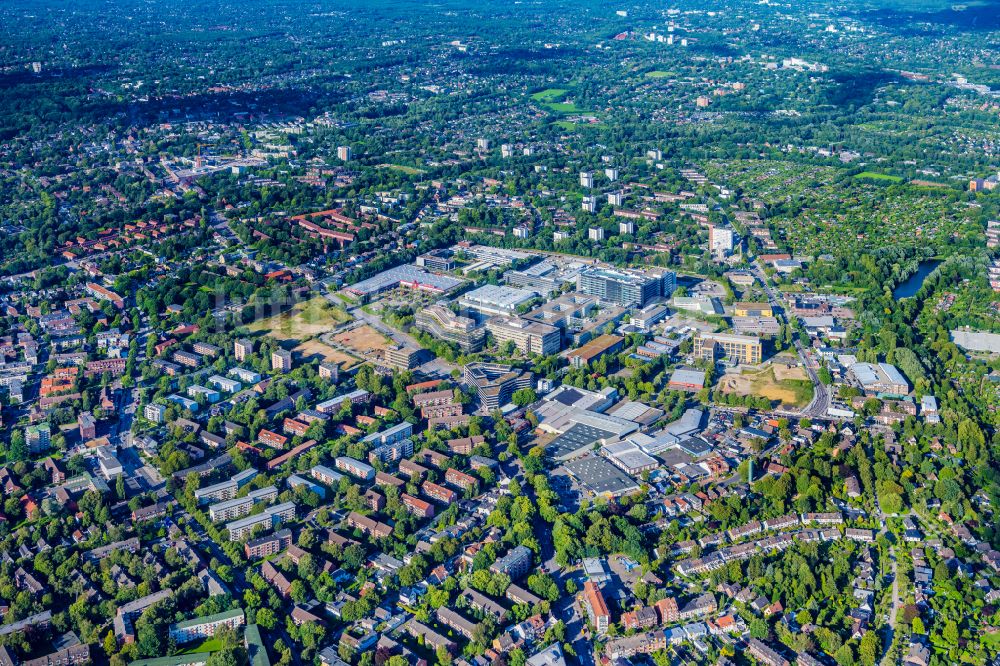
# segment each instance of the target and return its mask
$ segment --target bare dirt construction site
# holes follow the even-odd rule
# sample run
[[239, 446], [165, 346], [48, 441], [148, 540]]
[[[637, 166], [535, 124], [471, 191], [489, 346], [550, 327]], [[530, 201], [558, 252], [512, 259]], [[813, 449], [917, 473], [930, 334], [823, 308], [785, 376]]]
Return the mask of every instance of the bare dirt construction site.
[[333, 341], [362, 356], [380, 355], [392, 343], [389, 339], [369, 325], [365, 324], [338, 333], [332, 336]]
[[812, 385], [804, 369], [794, 366], [769, 365], [755, 370], [744, 369], [741, 374], [727, 374], [720, 379], [719, 388], [723, 393], [743, 396], [750, 395], [761, 396], [771, 400], [776, 400], [786, 405], [800, 407], [806, 405], [812, 397]]

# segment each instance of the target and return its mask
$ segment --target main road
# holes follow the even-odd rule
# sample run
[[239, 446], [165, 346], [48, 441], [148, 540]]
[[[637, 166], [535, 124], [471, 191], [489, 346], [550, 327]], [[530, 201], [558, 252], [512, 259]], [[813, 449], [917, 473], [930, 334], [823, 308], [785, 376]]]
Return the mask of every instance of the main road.
[[[806, 407], [800, 412], [803, 417], [826, 417], [830, 403], [830, 396], [827, 387], [821, 382], [800, 341], [796, 338], [793, 344], [802, 365], [813, 386], [813, 397]], [[757, 260], [751, 266], [752, 273], [761, 283], [768, 297], [768, 301], [772, 308], [782, 307], [782, 302], [768, 280], [766, 275]]]

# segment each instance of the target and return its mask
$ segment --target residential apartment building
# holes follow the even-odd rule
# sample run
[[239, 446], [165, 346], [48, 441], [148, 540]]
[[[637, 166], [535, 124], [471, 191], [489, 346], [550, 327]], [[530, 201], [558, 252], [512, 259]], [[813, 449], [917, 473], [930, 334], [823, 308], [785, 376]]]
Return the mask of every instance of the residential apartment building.
[[24, 432], [24, 440], [29, 452], [35, 454], [48, 450], [51, 446], [51, 429], [47, 422], [28, 426]]
[[290, 501], [267, 508], [263, 513], [254, 515], [228, 523], [226, 527], [231, 540], [237, 541], [249, 534], [258, 526], [273, 527], [283, 520], [289, 520], [295, 518], [295, 504]]
[[600, 589], [596, 584], [590, 581], [585, 581], [582, 596], [582, 601], [591, 624], [598, 635], [602, 635], [606, 634], [610, 626], [610, 614], [607, 606]]
[[231, 521], [249, 514], [257, 503], [274, 501], [278, 494], [276, 486], [270, 486], [249, 492], [245, 497], [228, 500], [210, 505], [209, 509], [210, 519], [214, 522]]
[[237, 339], [234, 343], [234, 354], [237, 362], [242, 362], [246, 360], [248, 356], [252, 355], [254, 350], [254, 344], [252, 340], [248, 339]]
[[474, 490], [478, 488], [478, 480], [474, 477], [470, 475], [453, 468], [446, 469], [445, 478], [446, 482], [465, 490]]
[[162, 405], [154, 403], [147, 403], [143, 410], [143, 417], [154, 423], [163, 423], [166, 412], [166, 407]]
[[272, 369], [279, 372], [289, 372], [292, 367], [292, 353], [287, 350], [280, 349], [273, 352], [272, 351], [271, 360]]
[[456, 492], [450, 489], [435, 483], [426, 480], [421, 487], [422, 492], [433, 499], [444, 504], [450, 504], [457, 500], [458, 497]]
[[353, 511], [348, 515], [346, 523], [353, 529], [357, 529], [364, 534], [378, 538], [385, 538], [392, 534], [392, 527], [384, 523], [379, 522], [373, 519]]
[[532, 551], [523, 545], [519, 545], [510, 550], [507, 554], [497, 560], [490, 566], [490, 570], [496, 573], [502, 573], [507, 575], [512, 581], [520, 579], [530, 571], [532, 565], [533, 557]]
[[200, 617], [170, 625], [169, 630], [169, 635], [178, 645], [193, 641], [213, 637], [220, 627], [227, 627], [235, 629], [244, 625], [245, 617], [242, 609], [235, 609], [208, 616]]
[[376, 470], [368, 464], [346, 456], [340, 456], [335, 459], [335, 467], [356, 477], [369, 481], [374, 478]]
[[414, 449], [412, 439], [408, 439], [399, 440], [379, 446], [369, 452], [368, 457], [370, 463], [373, 464], [380, 462], [384, 463], [393, 462], [412, 455]]
[[244, 547], [245, 553], [248, 559], [259, 559], [277, 554], [288, 548], [292, 543], [292, 534], [291, 530], [286, 528], [264, 536], [249, 540]]
[[401, 493], [400, 499], [402, 503], [407, 509], [411, 513], [421, 518], [431, 518], [434, 514], [434, 507], [430, 503], [405, 493]]

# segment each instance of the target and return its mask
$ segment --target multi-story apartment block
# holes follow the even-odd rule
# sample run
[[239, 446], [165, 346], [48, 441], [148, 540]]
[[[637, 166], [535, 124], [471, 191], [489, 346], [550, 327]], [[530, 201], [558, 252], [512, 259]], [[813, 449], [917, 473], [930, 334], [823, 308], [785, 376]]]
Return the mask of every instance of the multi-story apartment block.
[[28, 426], [24, 432], [24, 440], [29, 452], [35, 454], [48, 450], [51, 446], [51, 431], [48, 422]]
[[249, 540], [244, 547], [245, 553], [248, 559], [259, 559], [277, 554], [288, 548], [292, 543], [292, 534], [291, 530], [286, 528], [264, 536]]
[[242, 362], [246, 360], [248, 356], [252, 355], [254, 350], [254, 344], [253, 340], [247, 339], [238, 339], [234, 341], [234, 354], [237, 362]]
[[523, 545], [519, 545], [512, 549], [505, 555], [497, 560], [490, 566], [490, 570], [496, 573], [502, 573], [507, 575], [512, 581], [520, 579], [530, 571], [533, 559], [532, 551]]
[[475, 490], [478, 486], [478, 482], [476, 478], [470, 475], [453, 468], [447, 468], [445, 475], [446, 482], [451, 484], [464, 490]]
[[228, 479], [219, 483], [195, 490], [195, 498], [201, 504], [207, 503], [213, 501], [223, 501], [233, 499], [241, 488], [252, 480], [257, 475], [257, 470], [251, 468], [239, 473]]
[[393, 462], [412, 455], [414, 449], [412, 439], [404, 439], [391, 442], [377, 447], [369, 452], [369, 462], [373, 464], [377, 462]]
[[279, 493], [274, 485], [249, 492], [245, 497], [223, 501], [209, 506], [210, 519], [214, 522], [229, 521], [248, 515], [257, 503], [274, 501]]
[[311, 468], [310, 473], [313, 478], [327, 485], [332, 486], [339, 483], [340, 479], [344, 478], [343, 475], [323, 465], [317, 465]]
[[192, 350], [196, 353], [213, 358], [217, 357], [222, 351], [218, 346], [205, 342], [195, 342], [192, 346]]
[[444, 504], [450, 504], [457, 500], [458, 496], [456, 492], [448, 488], [426, 480], [421, 487], [422, 492], [433, 499]]
[[148, 420], [154, 423], [163, 423], [166, 412], [166, 406], [154, 403], [149, 403], [145, 405], [143, 412], [143, 416]]
[[192, 368], [197, 368], [201, 363], [202, 357], [199, 355], [194, 353], [182, 351], [176, 351], [172, 357], [175, 362], [181, 365]]
[[434, 507], [430, 503], [410, 495], [406, 493], [402, 493], [400, 497], [401, 501], [409, 512], [421, 518], [429, 518], [434, 516]]
[[250, 516], [227, 524], [226, 528], [232, 541], [237, 541], [249, 534], [258, 526], [273, 527], [283, 520], [289, 520], [295, 518], [295, 504], [290, 501], [267, 508], [263, 513]]
[[209, 616], [200, 617], [170, 625], [169, 630], [169, 636], [178, 644], [182, 644], [211, 637], [222, 627], [227, 627], [235, 629], [244, 625], [245, 617], [242, 609], [235, 609]]
[[378, 538], [385, 538], [392, 534], [392, 527], [363, 515], [352, 511], [347, 518], [347, 523], [350, 528], [357, 529], [363, 533]]
[[334, 362], [321, 362], [318, 369], [318, 374], [321, 379], [326, 379], [334, 382], [338, 381], [339, 375], [339, 365]]
[[589, 619], [597, 634], [602, 635], [606, 634], [610, 626], [610, 614], [607, 606], [600, 589], [596, 584], [591, 581], [585, 581], [582, 596], [582, 600]]
[[346, 456], [340, 456], [335, 459], [335, 467], [356, 477], [369, 481], [374, 478], [376, 470], [368, 464]]
[[272, 369], [279, 372], [289, 372], [292, 367], [292, 354], [289, 350], [279, 349], [272, 352], [271, 361]]
[[413, 430], [413, 426], [411, 423], [404, 421], [385, 430], [370, 434], [361, 439], [361, 444], [385, 445], [402, 441], [411, 437]]

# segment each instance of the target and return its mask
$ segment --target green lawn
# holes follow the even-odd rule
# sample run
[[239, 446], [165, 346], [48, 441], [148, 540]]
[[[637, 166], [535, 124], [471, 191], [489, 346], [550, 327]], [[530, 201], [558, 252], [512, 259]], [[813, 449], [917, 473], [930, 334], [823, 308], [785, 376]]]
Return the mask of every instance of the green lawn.
[[556, 101], [564, 97], [568, 93], [568, 89], [554, 88], [550, 88], [535, 93], [530, 96], [532, 100], [544, 103], [548, 103]]
[[571, 113], [590, 113], [582, 110], [572, 102], [567, 103], [565, 102], [559, 102], [557, 103], [548, 103], [544, 105], [554, 112], [566, 114]]
[[377, 168], [395, 170], [410, 175], [421, 175], [427, 173], [424, 170], [411, 166], [392, 164], [380, 164]]
[[582, 128], [587, 129], [600, 129], [607, 126], [603, 123], [575, 123], [571, 121], [561, 120], [552, 123], [564, 130], [569, 131]]
[[645, 76], [648, 78], [665, 78], [675, 76], [674, 72], [658, 70], [654, 70], [646, 73]]
[[882, 180], [897, 183], [902, 182], [903, 178], [901, 177], [878, 173], [876, 172], [866, 171], [855, 175], [855, 178], [860, 179]]
[[573, 102], [567, 102], [563, 101], [569, 92], [569, 89], [557, 88], [550, 88], [531, 94], [531, 99], [555, 113], [559, 114], [590, 113], [580, 108]]
[[201, 652], [215, 652], [221, 650], [223, 646], [221, 640], [214, 638], [210, 638], [199, 644], [196, 643], [185, 649], [180, 654], [193, 654]]

